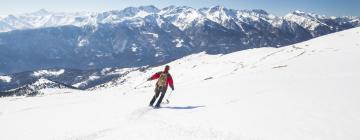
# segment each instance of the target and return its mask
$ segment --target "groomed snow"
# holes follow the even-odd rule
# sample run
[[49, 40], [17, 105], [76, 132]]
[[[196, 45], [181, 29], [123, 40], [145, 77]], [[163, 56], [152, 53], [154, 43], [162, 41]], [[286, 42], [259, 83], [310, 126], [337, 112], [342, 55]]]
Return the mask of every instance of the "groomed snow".
[[[45, 96], [28, 98], [14, 97], [0, 99], [0, 138], [5, 140], [26, 139], [46, 140], [50, 139], [69, 140], [111, 140], [116, 139], [137, 140], [141, 139], [152, 140], [223, 140], [309, 140], [313, 139], [324, 140], [360, 140], [360, 134], [360, 89], [358, 85], [360, 81], [360, 27], [345, 31], [321, 37], [305, 42], [280, 48], [261, 48], [242, 51], [224, 55], [209, 55], [202, 53], [185, 57], [170, 63], [170, 70], [175, 82], [175, 90], [171, 95], [169, 104], [163, 104], [161, 109], [155, 110], [147, 106], [152, 96], [155, 81], [148, 82], [136, 89], [132, 88], [144, 81], [155, 72], [162, 70], [164, 66], [157, 67], [143, 72], [135, 71], [125, 76], [126, 82], [120, 86], [101, 90], [81, 92], [77, 91], [70, 94], [54, 94], [50, 96]], [[170, 89], [165, 97], [169, 97]]]

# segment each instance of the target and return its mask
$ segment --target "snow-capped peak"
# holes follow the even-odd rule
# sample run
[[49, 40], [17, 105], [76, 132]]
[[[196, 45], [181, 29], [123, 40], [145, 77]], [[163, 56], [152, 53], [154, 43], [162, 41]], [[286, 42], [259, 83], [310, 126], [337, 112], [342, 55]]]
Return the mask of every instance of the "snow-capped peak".
[[38, 16], [43, 16], [51, 14], [52, 13], [48, 11], [45, 9], [41, 9], [35, 12], [31, 13], [30, 14]]
[[294, 14], [303, 15], [307, 14], [303, 11], [299, 10], [296, 10], [292, 13]]
[[326, 25], [319, 20], [326, 18], [324, 17], [326, 16], [322, 16], [311, 13], [306, 13], [302, 11], [298, 10], [295, 11], [284, 16], [284, 19], [288, 21], [294, 22], [307, 29], [312, 30], [316, 30], [314, 29], [321, 25]]
[[230, 14], [232, 14], [229, 9], [226, 8], [222, 6], [216, 6], [212, 7], [206, 10], [203, 10], [206, 15], [207, 13], [207, 17], [210, 18], [229, 18]]
[[292, 15], [291, 14], [303, 17], [312, 18], [320, 18], [318, 19], [328, 18], [324, 15], [320, 15], [308, 12], [305, 12], [300, 10], [296, 10], [293, 12], [288, 14], [288, 15]]
[[10, 26], [12, 26], [9, 28], [16, 29], [23, 29], [32, 28], [33, 26], [29, 23], [25, 20], [27, 19], [18, 18], [17, 16], [11, 14], [9, 15], [8, 16], [3, 18], [1, 21], [5, 23]]
[[211, 12], [221, 11], [228, 10], [223, 6], [217, 5], [219, 6], [214, 6], [208, 9], [210, 9], [210, 13]]
[[252, 10], [252, 12], [263, 15], [268, 15], [270, 14], [266, 11], [261, 9], [256, 9]]
[[193, 8], [185, 6], [178, 7], [172, 6], [168, 7], [167, 7], [161, 10], [158, 14], [169, 20], [169, 21], [180, 29], [183, 30], [190, 26], [191, 26], [192, 23], [197, 20], [201, 20], [203, 17], [201, 13], [197, 10]]
[[43, 85], [46, 84], [55, 84], [55, 82], [49, 80], [43, 77], [41, 77], [41, 78], [37, 80], [37, 81], [32, 84], [32, 85], [37, 86]]
[[152, 5], [148, 5], [150, 6], [143, 6], [137, 7], [141, 10], [149, 13], [158, 13], [160, 10], [154, 6]]
[[6, 17], [4, 17], [8, 20], [16, 20], [18, 18], [12, 14], [11, 14], [9, 15]]
[[144, 18], [145, 16], [143, 15], [148, 15], [157, 13], [159, 12], [159, 8], [158, 10], [155, 6], [141, 6], [139, 7], [129, 7], [124, 9], [120, 11], [121, 15], [123, 15], [125, 17], [140, 17]]

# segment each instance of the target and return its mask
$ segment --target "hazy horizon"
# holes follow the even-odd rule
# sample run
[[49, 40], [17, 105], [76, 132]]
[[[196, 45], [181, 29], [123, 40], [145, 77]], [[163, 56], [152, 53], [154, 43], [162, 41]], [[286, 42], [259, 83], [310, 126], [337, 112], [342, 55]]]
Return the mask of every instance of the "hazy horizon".
[[266, 1], [262, 0], [195, 0], [197, 1], [185, 0], [178, 1], [174, 0], [139, 0], [135, 1], [129, 0], [124, 0], [120, 1], [110, 0], [106, 2], [102, 2], [95, 0], [89, 0], [85, 1], [81, 0], [72, 1], [68, 0], [55, 0], [51, 1], [41, 0], [0, 0], [1, 5], [0, 10], [0, 15], [5, 16], [11, 14], [19, 14], [35, 12], [41, 9], [45, 9], [52, 12], [102, 12], [114, 10], [121, 10], [127, 7], [135, 7], [152, 5], [160, 9], [171, 5], [178, 6], [189, 6], [197, 9], [207, 7], [211, 7], [220, 5], [230, 9], [244, 10], [261, 9], [277, 16], [283, 16], [296, 10], [300, 10], [305, 12], [314, 13], [321, 15], [334, 16], [360, 16], [360, 9], [356, 7], [360, 5], [360, 1], [353, 0], [349, 0], [345, 2], [337, 0], [315, 0], [317, 1], [306, 0], [295, 2], [284, 0], [270, 0]]

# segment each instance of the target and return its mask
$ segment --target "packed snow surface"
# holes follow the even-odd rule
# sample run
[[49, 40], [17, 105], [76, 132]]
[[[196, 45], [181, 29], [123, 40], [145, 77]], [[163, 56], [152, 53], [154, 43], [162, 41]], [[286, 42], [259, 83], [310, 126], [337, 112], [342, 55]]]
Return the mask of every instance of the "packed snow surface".
[[[51, 139], [62, 140], [111, 140], [116, 139], [137, 140], [142, 139], [153, 140], [220, 140], [313, 140], [360, 140], [360, 86], [360, 27], [317, 38], [309, 41], [280, 48], [263, 48], [247, 50], [224, 55], [209, 55], [202, 53], [189, 56], [169, 63], [171, 67], [170, 71], [174, 79], [175, 91], [168, 90], [165, 100], [169, 97], [170, 103], [162, 105], [161, 109], [154, 109], [147, 106], [153, 95], [155, 81], [147, 82], [136, 89], [132, 88], [144, 81], [155, 72], [162, 70], [164, 66], [153, 68], [144, 72], [136, 71], [126, 75], [126, 82], [120, 86], [98, 90], [81, 92], [77, 91], [38, 97], [12, 97], [0, 99], [0, 139], [5, 140], [26, 139], [47, 140]], [[60, 90], [48, 91], [55, 92]]]

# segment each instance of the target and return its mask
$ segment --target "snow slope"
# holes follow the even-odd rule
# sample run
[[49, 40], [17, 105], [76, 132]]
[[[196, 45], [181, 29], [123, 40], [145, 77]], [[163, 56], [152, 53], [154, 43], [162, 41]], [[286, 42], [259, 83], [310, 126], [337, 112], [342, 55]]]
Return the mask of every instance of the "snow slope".
[[148, 103], [153, 95], [154, 81], [147, 83], [135, 89], [131, 88], [142, 82], [153, 73], [162, 70], [163, 66], [157, 67], [143, 72], [137, 71], [126, 75], [127, 82], [116, 87], [93, 91], [81, 92], [76, 92], [72, 94], [54, 94], [47, 96], [27, 98], [15, 97], [0, 99], [0, 139], [38, 139], [83, 140], [139, 139], [158, 140], [209, 139], [278, 140], [307, 140], [311, 139], [328, 140], [360, 140], [360, 111], [359, 106], [360, 94], [360, 64], [360, 28], [356, 28], [317, 38], [309, 41], [280, 48], [261, 48], [242, 51], [224, 55], [208, 55], [203, 53], [189, 56], [170, 63], [172, 75], [175, 81], [175, 90], [170, 97], [170, 104], [163, 104], [163, 108], [157, 110], [147, 107]]

